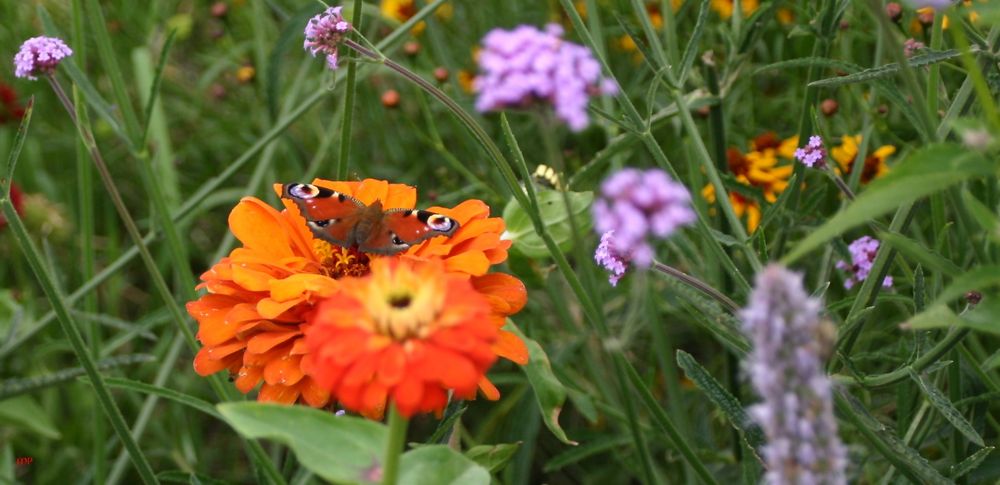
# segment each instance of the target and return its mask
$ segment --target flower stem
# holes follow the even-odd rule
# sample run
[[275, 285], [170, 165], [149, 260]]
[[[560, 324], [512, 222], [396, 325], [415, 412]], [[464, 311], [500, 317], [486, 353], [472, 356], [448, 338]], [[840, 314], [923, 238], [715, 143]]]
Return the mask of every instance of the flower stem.
[[[348, 62], [347, 69], [346, 85], [344, 99], [339, 152], [336, 162], [335, 171], [338, 180], [347, 180], [351, 141], [351, 134], [353, 123], [353, 116], [356, 92], [357, 64], [353, 62]], [[362, 4], [361, 0], [355, 0], [353, 6], [353, 13], [352, 24], [356, 29], [360, 29], [360, 23], [362, 19], [361, 11]]]
[[729, 311], [734, 314], [739, 310], [739, 306], [732, 300], [713, 287], [702, 281], [677, 269], [662, 263], [658, 261], [654, 261], [653, 266], [654, 269], [675, 278], [714, 299]]
[[402, 416], [397, 409], [395, 404], [391, 404], [388, 422], [389, 433], [383, 465], [383, 473], [382, 484], [387, 485], [393, 485], [397, 483], [399, 471], [399, 462], [404, 450], [404, 445], [408, 424], [408, 419]]

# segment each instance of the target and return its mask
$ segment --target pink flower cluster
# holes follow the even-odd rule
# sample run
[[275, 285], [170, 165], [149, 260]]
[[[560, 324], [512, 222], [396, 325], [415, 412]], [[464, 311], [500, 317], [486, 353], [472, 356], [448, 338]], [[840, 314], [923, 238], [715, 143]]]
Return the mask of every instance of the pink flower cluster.
[[626, 168], [608, 177], [601, 185], [601, 197], [593, 204], [594, 229], [602, 235], [601, 243], [595, 254], [595, 260], [612, 273], [610, 282], [615, 285], [631, 262], [642, 268], [650, 267], [654, 258], [654, 249], [648, 240], [667, 238], [682, 226], [693, 224], [697, 216], [691, 208], [691, 197], [686, 187], [670, 178], [667, 173], [659, 169], [642, 170], [631, 168]]
[[342, 7], [338, 6], [329, 8], [322, 13], [315, 16], [309, 20], [304, 31], [305, 36], [304, 49], [311, 52], [314, 57], [319, 53], [325, 54], [328, 68], [332, 70], [337, 68], [337, 48], [344, 35], [351, 30], [351, 24], [344, 19], [341, 13]]
[[19, 52], [14, 56], [15, 76], [20, 78], [37, 79], [37, 75], [46, 75], [52, 73], [61, 61], [74, 53], [61, 39], [51, 37], [39, 36], [26, 40], [21, 46]]
[[826, 151], [823, 145], [823, 139], [819, 136], [814, 135], [809, 138], [808, 144], [795, 150], [794, 157], [808, 167], [819, 169], [825, 167]]
[[548, 24], [543, 31], [533, 26], [523, 25], [510, 30], [496, 29], [489, 32], [482, 40], [483, 48], [478, 57], [481, 74], [475, 79], [474, 87], [478, 94], [475, 107], [481, 112], [530, 106], [540, 102], [552, 104], [557, 116], [576, 132], [590, 124], [586, 109], [590, 97], [600, 94], [612, 95], [618, 92], [616, 83], [601, 77], [601, 67], [588, 48], [562, 39], [563, 28], [556, 24]]
[[[849, 289], [867, 278], [872, 268], [880, 243], [877, 239], [872, 238], [868, 236], [864, 236], [852, 242], [849, 246], [852, 261], [849, 265], [846, 261], [839, 261], [836, 265], [837, 268], [847, 272], [848, 276], [844, 283], [845, 288]], [[892, 276], [887, 276], [883, 281], [883, 287], [891, 287], [893, 283]]]

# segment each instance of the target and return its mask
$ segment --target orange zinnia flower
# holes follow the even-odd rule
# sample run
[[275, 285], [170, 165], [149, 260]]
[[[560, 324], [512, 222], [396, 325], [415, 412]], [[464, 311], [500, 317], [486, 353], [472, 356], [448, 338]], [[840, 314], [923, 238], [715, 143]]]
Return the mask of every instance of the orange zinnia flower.
[[[524, 283], [510, 275], [488, 272], [490, 266], [505, 261], [511, 242], [499, 240], [505, 227], [502, 219], [489, 217], [489, 206], [478, 200], [466, 200], [454, 208], [430, 208], [455, 220], [462, 226], [452, 236], [431, 238], [395, 256], [366, 255], [349, 248], [342, 248], [313, 237], [293, 202], [285, 200], [285, 211], [278, 211], [257, 198], [244, 198], [229, 215], [230, 230], [244, 244], [203, 274], [201, 286], [209, 292], [186, 307], [199, 324], [198, 337], [203, 346], [194, 360], [195, 371], [204, 376], [226, 369], [235, 376], [235, 386], [245, 394], [263, 382], [257, 399], [287, 403], [301, 402], [318, 408], [327, 404], [330, 396], [302, 369], [302, 358], [308, 351], [302, 336], [316, 305], [336, 292], [342, 282], [368, 274], [372, 259], [400, 259], [439, 260], [447, 272], [467, 280], [489, 303], [488, 321], [498, 329], [505, 324], [506, 317], [518, 312], [527, 301]], [[409, 186], [371, 179], [358, 182], [334, 182], [318, 179], [312, 183], [349, 195], [368, 205], [379, 199], [386, 208], [414, 208], [417, 190]], [[499, 329], [494, 353], [522, 365], [527, 362], [527, 348], [515, 334]], [[478, 386], [489, 399], [500, 398], [497, 390], [484, 376]]]
[[449, 391], [466, 400], [475, 396], [478, 384], [496, 359], [495, 346], [500, 330], [489, 321], [490, 305], [466, 278], [445, 272], [443, 264], [438, 260], [416, 261], [406, 258], [380, 258], [372, 262], [369, 276], [342, 281], [337, 293], [323, 301], [317, 308], [310, 327], [305, 331], [308, 354], [303, 363], [310, 375], [346, 408], [376, 419], [383, 417], [387, 401], [394, 402], [402, 416], [409, 417], [419, 412], [440, 412], [447, 404]]

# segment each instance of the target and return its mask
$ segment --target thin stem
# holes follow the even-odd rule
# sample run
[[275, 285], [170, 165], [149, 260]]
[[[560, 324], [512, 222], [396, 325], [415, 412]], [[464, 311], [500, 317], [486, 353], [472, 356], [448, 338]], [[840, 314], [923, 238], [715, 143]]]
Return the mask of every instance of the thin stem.
[[382, 485], [396, 485], [398, 478], [400, 457], [403, 453], [408, 423], [408, 419], [402, 416], [399, 412], [394, 402], [390, 407], [388, 422], [389, 432], [387, 443], [386, 451], [383, 462], [383, 472]]
[[[142, 481], [149, 484], [159, 484], [147, 459], [131, 435], [123, 415], [114, 400], [95, 361], [88, 351], [87, 346], [75, 322], [70, 315], [69, 306], [61, 294], [39, 251], [35, 246], [17, 212], [9, 195], [10, 181], [0, 177], [0, 209], [23, 251], [28, 263], [57, 315], [59, 323], [79, 361], [90, 379], [100, 406], [107, 416], [115, 432], [128, 452]], [[21, 126], [22, 136], [30, 122], [32, 104], [29, 104]], [[23, 137], [11, 153], [16, 161]], [[13, 171], [13, 162], [9, 166]]]
[[74, 107], [56, 78], [51, 75], [46, 77], [58, 97], [69, 114], [73, 122], [77, 127], [111, 199], [131, 238], [138, 248], [143, 262], [150, 274], [160, 296], [165, 302], [170, 310], [175, 322], [183, 333], [191, 350], [197, 350], [197, 344], [192, 330], [186, 321], [146, 245], [115, 184], [93, 136], [88, 127], [79, 124]]
[[[347, 69], [346, 84], [343, 109], [339, 152], [334, 171], [338, 180], [347, 180], [351, 143], [351, 133], [353, 125], [353, 115], [356, 92], [357, 62], [348, 62]], [[362, 0], [354, 0], [352, 23], [355, 29], [360, 29], [362, 4]], [[347, 54], [353, 58], [352, 53]]]
[[[193, 352], [197, 350], [197, 344], [192, 330], [147, 247], [114, 182], [89, 127], [79, 123], [74, 107], [54, 75], [50, 75], [46, 78], [70, 116], [88, 150], [115, 208], [123, 222], [130, 237], [134, 243], [160, 297], [164, 301], [173, 320], [183, 335], [189, 347]], [[277, 483], [285, 482], [272, 463], [262, 453], [258, 443], [248, 442], [253, 462], [270, 478]], [[220, 399], [229, 400], [229, 393], [218, 376], [214, 375], [208, 378], [209, 385]]]
[[869, 388], [888, 386], [909, 378], [908, 373], [909, 368], [919, 373], [936, 362], [964, 339], [970, 333], [970, 329], [960, 329], [952, 328], [943, 340], [942, 340], [908, 366], [887, 373], [860, 378], [841, 376], [835, 376], [834, 379], [842, 383], [857, 383], [864, 387]]
[[731, 313], [735, 313], [739, 311], [740, 307], [732, 300], [713, 287], [702, 281], [677, 269], [657, 261], [653, 261], [653, 267], [654, 269], [677, 279], [691, 287], [703, 293], [717, 301]]

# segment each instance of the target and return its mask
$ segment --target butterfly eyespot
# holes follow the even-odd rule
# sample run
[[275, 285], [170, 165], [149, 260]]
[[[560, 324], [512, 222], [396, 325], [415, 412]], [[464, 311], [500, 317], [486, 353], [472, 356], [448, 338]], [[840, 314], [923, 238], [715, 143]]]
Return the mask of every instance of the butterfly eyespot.
[[400, 246], [406, 245], [405, 241], [404, 241], [395, 234], [391, 234], [391, 242], [393, 245]]
[[309, 184], [294, 184], [289, 186], [288, 193], [293, 197], [304, 199], [310, 199], [316, 197], [320, 191], [319, 187]]
[[320, 228], [324, 228], [331, 224], [336, 222], [336, 219], [331, 219], [327, 220], [308, 221], [309, 224]]
[[437, 214], [428, 217], [426, 222], [429, 227], [434, 230], [439, 231], [448, 231], [454, 226], [454, 222], [449, 217]]

